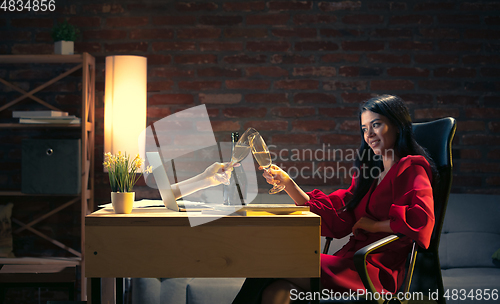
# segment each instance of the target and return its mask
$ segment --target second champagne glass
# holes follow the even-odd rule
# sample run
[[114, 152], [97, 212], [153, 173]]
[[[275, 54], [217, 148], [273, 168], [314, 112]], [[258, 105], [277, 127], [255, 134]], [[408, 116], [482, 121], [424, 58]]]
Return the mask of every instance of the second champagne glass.
[[[269, 168], [272, 166], [272, 162], [270, 153], [266, 144], [264, 140], [259, 133], [253, 135], [253, 139], [251, 143], [251, 147], [252, 151], [254, 157], [261, 167], [265, 169], [268, 173]], [[274, 181], [272, 190], [271, 188], [268, 194], [275, 194], [283, 190], [286, 187], [283, 185], [277, 185], [276, 181]]]

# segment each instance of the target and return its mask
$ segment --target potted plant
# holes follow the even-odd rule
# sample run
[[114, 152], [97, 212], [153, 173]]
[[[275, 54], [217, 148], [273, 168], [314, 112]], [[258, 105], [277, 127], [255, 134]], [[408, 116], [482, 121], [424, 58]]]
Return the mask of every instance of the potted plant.
[[[111, 201], [115, 213], [131, 213], [135, 196], [135, 192], [132, 191], [135, 184], [142, 175], [140, 171], [143, 165], [144, 161], [138, 154], [134, 159], [130, 159], [129, 155], [120, 153], [119, 151], [117, 155], [113, 155], [109, 152], [105, 154], [105, 160], [103, 164], [108, 171], [111, 189]], [[145, 172], [151, 172], [151, 166], [145, 169]]]
[[70, 24], [65, 20], [64, 22], [57, 25], [52, 29], [51, 35], [55, 43], [54, 50], [54, 54], [62, 54], [67, 55], [74, 54], [74, 41], [78, 38], [79, 34], [79, 29], [74, 26]]

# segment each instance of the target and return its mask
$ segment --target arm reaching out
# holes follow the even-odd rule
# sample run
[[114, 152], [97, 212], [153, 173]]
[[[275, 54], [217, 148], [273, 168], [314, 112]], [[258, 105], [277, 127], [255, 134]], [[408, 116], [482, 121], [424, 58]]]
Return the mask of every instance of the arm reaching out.
[[285, 185], [285, 189], [284, 189], [287, 193], [294, 201], [298, 205], [305, 205], [306, 202], [310, 200], [309, 196], [300, 188], [288, 174], [279, 167], [273, 164], [268, 171], [264, 171], [263, 175], [268, 183], [272, 185], [275, 180], [279, 184]]
[[172, 189], [174, 196], [176, 200], [182, 197], [182, 196], [186, 196], [200, 190], [204, 189], [224, 183], [228, 183], [230, 179], [231, 175], [232, 168], [228, 168], [228, 163], [221, 164], [217, 162], [207, 167], [204, 172], [195, 176], [191, 178], [178, 183], [172, 185]]

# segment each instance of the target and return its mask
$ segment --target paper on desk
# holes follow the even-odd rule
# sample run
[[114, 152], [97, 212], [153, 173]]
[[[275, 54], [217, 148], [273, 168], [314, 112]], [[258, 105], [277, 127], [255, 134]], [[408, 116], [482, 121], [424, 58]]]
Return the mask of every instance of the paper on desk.
[[231, 206], [219, 205], [212, 209], [205, 210], [201, 210], [202, 214], [211, 215], [220, 215], [224, 216], [237, 215], [246, 215], [246, 211], [242, 211], [241, 206]]
[[[162, 200], [141, 199], [143, 200], [138, 201], [134, 201], [133, 206], [133, 208], [140, 208], [161, 207], [165, 207], [165, 206]], [[191, 206], [195, 206], [202, 205], [205, 203], [199, 202], [195, 202], [183, 200], [179, 200], [181, 201], [177, 201], [178, 205]], [[98, 207], [105, 208], [112, 208], [112, 203], [108, 203], [108, 204], [99, 205]]]
[[[164, 207], [162, 200], [154, 200], [145, 199], [138, 201], [134, 201], [133, 206], [133, 208], [139, 208], [158, 207]], [[108, 204], [99, 205], [98, 207], [108, 208], [112, 208], [112, 203], [108, 203]]]

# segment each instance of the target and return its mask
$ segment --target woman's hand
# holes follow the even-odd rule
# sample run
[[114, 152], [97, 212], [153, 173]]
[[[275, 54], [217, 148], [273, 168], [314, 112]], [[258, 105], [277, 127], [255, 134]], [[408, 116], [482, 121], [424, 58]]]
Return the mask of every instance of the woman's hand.
[[356, 222], [352, 229], [353, 234], [356, 236], [358, 235], [359, 231], [359, 230], [363, 230], [367, 232], [375, 232], [375, 228], [374, 228], [376, 221], [370, 219], [366, 217], [362, 217]]
[[[271, 165], [271, 167], [264, 171], [263, 175], [266, 180], [269, 184], [274, 184], [275, 182], [279, 185], [280, 184], [285, 185], [284, 191], [290, 196], [297, 205], [305, 205], [310, 199], [307, 193], [302, 190], [293, 180], [286, 172], [279, 167], [275, 165]], [[259, 167], [260, 170], [265, 168]]]
[[[264, 170], [263, 176], [269, 184], [270, 184], [274, 185], [275, 183], [279, 185], [281, 184], [288, 185], [291, 180], [291, 179], [287, 173], [279, 167], [273, 164], [273, 165], [266, 170]], [[260, 171], [261, 170], [265, 168], [259, 167]]]
[[381, 232], [385, 232], [394, 233], [392, 229], [390, 227], [390, 220], [382, 221], [377, 221], [370, 219], [366, 217], [361, 217], [354, 225], [352, 229], [353, 234], [356, 236], [359, 234], [360, 230], [363, 230], [370, 233]]
[[208, 167], [202, 174], [202, 178], [209, 180], [209, 186], [214, 186], [218, 185], [222, 183], [228, 185], [229, 185], [230, 181], [231, 175], [233, 168], [229, 167], [229, 163], [220, 163], [216, 162]]

